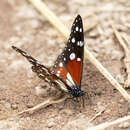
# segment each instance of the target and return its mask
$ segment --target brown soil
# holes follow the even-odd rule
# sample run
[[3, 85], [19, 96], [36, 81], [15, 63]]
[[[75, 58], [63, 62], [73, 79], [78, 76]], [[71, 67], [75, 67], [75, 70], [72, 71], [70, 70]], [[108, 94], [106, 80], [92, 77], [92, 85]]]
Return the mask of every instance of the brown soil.
[[[19, 2], [15, 0], [9, 1], [1, 0], [0, 9], [0, 56], [0, 91], [1, 89], [0, 98], [0, 118], [16, 113], [34, 106], [42, 102], [51, 97], [55, 97], [55, 91], [48, 85], [43, 81], [42, 81], [31, 71], [30, 64], [21, 56], [11, 49], [11, 45], [14, 45], [23, 49], [40, 61], [44, 64], [48, 66], [52, 65], [58, 55], [61, 51], [64, 46], [64, 39], [55, 28], [50, 25], [47, 20], [43, 17], [27, 2], [23, 0]], [[84, 61], [84, 67], [82, 83], [82, 89], [90, 95], [90, 100], [85, 95], [85, 107], [81, 107], [81, 103], [78, 104], [76, 113], [74, 115], [73, 105], [72, 101], [68, 102], [64, 109], [60, 110], [63, 104], [64, 103], [60, 103], [55, 105], [51, 105], [43, 109], [38, 111], [31, 115], [24, 116], [16, 118], [13, 117], [7, 120], [0, 120], [0, 130], [32, 130], [55, 129], [84, 129], [104, 122], [111, 121], [130, 114], [130, 110], [128, 102], [124, 99], [121, 95], [100, 73], [86, 58]], [[112, 33], [108, 36], [99, 36], [96, 31], [93, 30], [85, 37], [90, 49], [93, 53], [102, 63], [109, 71], [114, 77], [119, 74], [123, 63], [119, 60], [123, 57], [123, 52], [117, 43]], [[70, 27], [74, 18], [74, 14], [80, 13], [85, 18], [89, 13], [85, 16], [84, 12], [85, 8], [92, 9], [97, 5], [109, 5], [113, 4], [119, 6], [127, 7], [130, 3], [124, 0], [126, 2], [120, 1], [111, 3], [111, 1], [109, 0], [99, 2], [98, 0], [94, 0], [88, 4], [84, 2], [77, 1], [75, 3], [71, 0], [67, 3], [56, 0], [54, 1], [45, 1], [49, 6], [64, 22], [68, 24], [70, 29]], [[102, 14], [96, 14], [100, 16], [98, 20], [101, 27], [105, 25], [104, 17], [118, 17], [120, 13], [118, 11], [115, 15], [111, 12], [107, 12], [106, 14], [102, 12]], [[125, 130], [130, 129], [130, 122], [125, 122], [109, 128], [107, 129], [118, 129]], [[42, 96], [37, 94], [36, 88], [40, 87], [47, 88], [47, 91]], [[95, 114], [102, 110], [104, 108], [104, 112], [98, 117], [94, 120], [88, 124], [87, 123]], [[120, 27], [124, 33], [129, 34], [129, 32], [126, 26]], [[127, 12], [123, 12], [122, 15], [126, 22], [128, 21]], [[113, 40], [109, 43], [103, 43], [111, 38]], [[110, 26], [106, 24], [106, 31], [108, 28], [110, 33]], [[92, 20], [88, 18], [88, 24]], [[115, 49], [115, 54], [111, 47]], [[80, 5], [84, 6], [81, 10]], [[130, 93], [129, 88], [126, 92]], [[57, 11], [57, 5], [60, 8]], [[69, 5], [73, 5], [71, 9]], [[68, 11], [65, 7], [69, 7]], [[94, 48], [96, 43], [96, 49]], [[108, 54], [106, 50], [109, 50]], [[78, 11], [75, 12], [76, 8]], [[86, 25], [86, 22], [83, 23]], [[103, 44], [101, 47], [102, 42]]]

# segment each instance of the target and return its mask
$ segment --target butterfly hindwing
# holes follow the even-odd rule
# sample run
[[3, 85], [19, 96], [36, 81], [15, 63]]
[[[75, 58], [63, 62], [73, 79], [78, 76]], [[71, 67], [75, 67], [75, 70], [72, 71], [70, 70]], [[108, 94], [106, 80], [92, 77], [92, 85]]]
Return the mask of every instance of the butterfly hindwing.
[[78, 15], [74, 21], [74, 22], [71, 29], [71, 33], [68, 41], [66, 45], [66, 46], [61, 54], [62, 55], [59, 55], [53, 68], [54, 73], [65, 81], [69, 87], [73, 87], [75, 85], [81, 86], [82, 72], [83, 67], [84, 49], [84, 42], [83, 27], [82, 20], [80, 15]]
[[50, 69], [46, 67], [38, 61], [24, 51], [14, 46], [12, 46], [13, 49], [25, 57], [32, 65], [32, 67], [31, 67], [33, 72], [35, 72], [39, 78], [43, 79], [44, 81], [49, 83], [51, 86], [55, 86], [56, 88], [61, 89], [67, 92], [68, 92], [69, 88], [70, 89], [65, 82], [63, 82], [61, 78], [52, 73]]
[[52, 77], [50, 70], [38, 61], [24, 51], [14, 46], [12, 46], [13, 49], [18, 52], [26, 58], [32, 65], [32, 67], [31, 67], [33, 72], [35, 72], [38, 76], [40, 78], [44, 80], [50, 84], [53, 85], [54, 83], [52, 79], [53, 75]]

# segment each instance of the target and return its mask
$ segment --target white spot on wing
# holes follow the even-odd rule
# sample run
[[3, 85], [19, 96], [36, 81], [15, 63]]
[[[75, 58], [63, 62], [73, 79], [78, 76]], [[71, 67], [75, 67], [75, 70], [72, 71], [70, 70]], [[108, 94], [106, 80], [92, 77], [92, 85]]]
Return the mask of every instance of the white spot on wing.
[[79, 31], [82, 32], [82, 28], [81, 27]]
[[81, 58], [77, 58], [77, 61], [81, 61]]
[[67, 74], [67, 78], [69, 81], [70, 83], [71, 81], [71, 84], [75, 85], [75, 84], [70, 74], [68, 72]]
[[71, 87], [74, 85], [68, 80], [66, 80], [67, 85]]
[[75, 38], [72, 38], [72, 43], [75, 43]]
[[35, 62], [33, 59], [29, 58], [30, 63], [31, 62]]
[[78, 40], [77, 45], [78, 46], [80, 46], [80, 42]]
[[80, 46], [81, 48], [84, 44], [83, 41], [80, 41]]
[[51, 81], [47, 78], [45, 78], [45, 81], [49, 82]]
[[57, 72], [58, 73], [60, 73], [59, 69]]
[[44, 76], [44, 75], [40, 73], [39, 76]]
[[74, 60], [75, 58], [75, 53], [71, 53], [70, 56], [70, 60]]
[[66, 61], [66, 58], [64, 58], [64, 61]]
[[76, 31], [80, 30], [78, 29], [80, 28], [76, 27]]
[[64, 83], [60, 80], [55, 80], [56, 83], [60, 85], [58, 86], [62, 87], [60, 88], [66, 92], [68, 92], [68, 91]]
[[36, 60], [37, 64], [43, 65], [38, 61], [37, 62]]
[[55, 75], [59, 77], [60, 76], [58, 72], [57, 74]]
[[61, 61], [59, 64], [59, 67], [63, 67], [63, 63]]
[[47, 69], [42, 67], [41, 69], [48, 72], [48, 70]]
[[31, 56], [27, 54], [28, 53], [23, 52], [21, 53], [25, 56]]

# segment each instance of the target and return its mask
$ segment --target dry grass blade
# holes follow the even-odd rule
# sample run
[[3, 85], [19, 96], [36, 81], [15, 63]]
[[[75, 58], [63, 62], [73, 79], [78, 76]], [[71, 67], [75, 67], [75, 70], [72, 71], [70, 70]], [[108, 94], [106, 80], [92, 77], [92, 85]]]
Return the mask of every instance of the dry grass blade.
[[[29, 1], [33, 4], [38, 11], [45, 16], [48, 21], [60, 32], [61, 32], [61, 34], [67, 38], [68, 38], [68, 37], [70, 33], [70, 31], [66, 29], [68, 28], [64, 26], [66, 25], [62, 23], [57, 17], [46, 5], [45, 3], [44, 5], [44, 2], [40, 0], [27, 0]], [[93, 23], [84, 30], [86, 31], [91, 30], [93, 28], [97, 25], [97, 21]]]
[[50, 23], [55, 27], [56, 27], [57, 30], [61, 32], [61, 34], [64, 34], [67, 38], [69, 34], [69, 33], [68, 29], [67, 31], [65, 26], [61, 21], [60, 22], [54, 14], [53, 16], [53, 14], [44, 3], [40, 0], [29, 0], [35, 7], [39, 12], [43, 14]]
[[111, 126], [116, 125], [125, 121], [130, 120], [130, 116], [125, 116], [125, 117], [117, 119], [117, 120], [110, 122], [106, 122], [101, 124], [94, 127], [89, 128], [86, 130], [102, 130]]
[[92, 23], [86, 28], [85, 28], [84, 32], [86, 35], [87, 32], [95, 27], [97, 27], [95, 26], [99, 23], [96, 21]]
[[49, 99], [33, 107], [22, 111], [14, 115], [11, 115], [11, 114], [0, 118], [0, 120], [6, 120], [13, 117], [17, 117], [24, 114], [33, 114], [34, 112], [44, 108], [50, 105], [59, 103], [64, 101], [66, 98], [65, 97], [58, 100], [50, 99]]
[[94, 120], [103, 113], [105, 109], [102, 110], [92, 117], [87, 123], [87, 125]]
[[36, 110], [42, 109], [50, 105], [62, 102], [67, 98], [62, 98], [58, 100], [49, 99], [44, 102], [41, 103], [37, 105], [32, 108], [28, 109], [18, 113], [17, 116], [20, 115], [21, 115], [25, 113], [33, 114], [33, 112], [38, 111]]
[[115, 26], [114, 22], [113, 21], [112, 26], [113, 30], [115, 34], [115, 35], [123, 48], [125, 50], [126, 54], [127, 54], [129, 50], [128, 49], [128, 48], [121, 37]]
[[[64, 37], [68, 38], [70, 32], [64, 25], [48, 7], [40, 0], [29, 0], [38, 10], [39, 11], [48, 19], [48, 21], [52, 23], [64, 36]], [[85, 57], [94, 65], [95, 65], [96, 68], [105, 76], [116, 89], [119, 90], [119, 91], [125, 99], [129, 102], [130, 102], [130, 96], [122, 87], [112, 76], [101, 64], [91, 53], [86, 47], [85, 49]]]
[[113, 77], [102, 65], [89, 51], [85, 46], [85, 55], [89, 60], [92, 64], [94, 64], [97, 69], [106, 77], [109, 81], [122, 95], [130, 104], [130, 96], [125, 90]]
[[[125, 35], [122, 35], [122, 36], [126, 44], [127, 44], [127, 47], [129, 45], [129, 42]], [[129, 48], [129, 47], [128, 47]], [[129, 49], [128, 49], [129, 50]]]
[[121, 36], [119, 32], [117, 30], [114, 23], [113, 22], [112, 27], [116, 37], [120, 44], [123, 48], [125, 53], [124, 63], [127, 71], [127, 75], [128, 75], [124, 85], [125, 89], [126, 88], [130, 87], [130, 51], [128, 45], [128, 41], [126, 37], [125, 36]]

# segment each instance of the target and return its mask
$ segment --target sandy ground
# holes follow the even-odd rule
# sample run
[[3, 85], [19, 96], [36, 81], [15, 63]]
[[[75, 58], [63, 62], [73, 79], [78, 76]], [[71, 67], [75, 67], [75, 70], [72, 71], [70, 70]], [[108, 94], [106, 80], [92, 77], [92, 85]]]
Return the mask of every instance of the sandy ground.
[[[35, 10], [31, 4], [23, 0], [19, 1], [14, 0], [10, 1], [1, 0], [0, 7], [0, 79], [0, 118], [13, 114], [32, 107], [42, 102], [51, 97], [55, 97], [55, 90], [51, 89], [51, 87], [43, 81], [38, 78], [31, 70], [30, 65], [26, 60], [11, 49], [11, 45], [14, 45], [23, 49], [47, 66], [51, 66], [61, 51], [64, 46], [65, 41], [61, 34], [52, 26], [48, 22], [45, 17], [43, 17]], [[100, 73], [86, 58], [84, 61], [84, 67], [82, 85], [82, 89], [90, 94], [90, 99], [85, 98], [85, 107], [82, 107], [80, 102], [77, 107], [77, 113], [73, 114], [73, 102], [68, 102], [64, 109], [60, 110], [63, 104], [63, 102], [55, 105], [51, 105], [34, 113], [35, 114], [15, 118], [13, 117], [7, 120], [0, 120], [0, 130], [29, 130], [58, 129], [73, 130], [84, 129], [107, 121], [111, 121], [130, 114], [130, 109], [128, 104], [121, 95]], [[84, 27], [97, 20], [99, 25], [92, 30], [85, 34], [85, 38], [90, 50], [94, 55], [109, 71], [116, 79], [116, 75], [121, 75], [120, 71], [123, 65], [122, 60], [124, 53], [118, 42], [114, 36], [110, 23], [114, 20], [117, 24], [117, 28], [122, 34], [126, 35], [130, 42], [130, 37], [128, 37], [130, 33], [129, 28], [130, 17], [129, 12], [124, 10], [120, 12], [112, 11], [115, 7], [124, 8], [130, 7], [130, 2], [126, 0], [113, 1], [109, 0], [91, 0], [93, 1], [86, 0], [81, 2], [80, 0], [64, 2], [59, 0], [49, 1], [44, 1], [68, 27], [69, 29], [76, 14], [79, 13], [83, 17]], [[126, 130], [130, 129], [130, 121], [116, 125], [109, 128], [106, 130]], [[91, 122], [87, 123], [94, 115], [102, 110], [103, 109], [105, 110], [101, 115]], [[43, 95], [38, 95], [36, 90], [41, 87], [48, 91], [41, 90], [43, 91]], [[98, 9], [110, 9], [107, 11], [99, 11]], [[130, 93], [129, 88], [126, 92]]]

